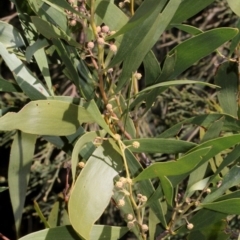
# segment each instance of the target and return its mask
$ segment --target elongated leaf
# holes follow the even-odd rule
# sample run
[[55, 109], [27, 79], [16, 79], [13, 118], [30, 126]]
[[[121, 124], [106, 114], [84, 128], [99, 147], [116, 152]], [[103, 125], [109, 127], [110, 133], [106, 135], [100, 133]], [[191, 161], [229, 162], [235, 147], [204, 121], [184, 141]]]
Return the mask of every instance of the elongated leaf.
[[48, 39], [57, 39], [59, 38], [64, 40], [70, 45], [81, 49], [82, 47], [82, 45], [81, 45], [74, 40], [66, 33], [62, 30], [56, 27], [50, 23], [39, 18], [34, 16], [35, 17], [31, 17], [32, 21], [37, 29], [42, 35]]
[[19, 234], [21, 220], [24, 206], [27, 188], [30, 173], [30, 169], [35, 147], [36, 135], [24, 133], [17, 131], [14, 137], [14, 140], [11, 149], [9, 166], [8, 171], [8, 175], [9, 191], [14, 215], [15, 223], [17, 234]]
[[7, 187], [0, 187], [0, 193], [10, 188]]
[[134, 180], [134, 182], [146, 179], [149, 179], [162, 176], [170, 176], [179, 175], [190, 172], [192, 170], [202, 161], [204, 155], [206, 155], [211, 149], [210, 147], [206, 147], [195, 151], [186, 155], [182, 157], [176, 161], [172, 161], [160, 163], [155, 163], [143, 170]]
[[[42, 98], [44, 98], [49, 95], [42, 83], [37, 79], [32, 74], [17, 57], [14, 53], [9, 53], [6, 49], [2, 43], [0, 43], [0, 54], [6, 63], [9, 68], [14, 74], [16, 76], [16, 80], [19, 85], [22, 89], [28, 96], [32, 96], [33, 100], [34, 95], [32, 95], [32, 91], [34, 91], [38, 93], [41, 97]], [[25, 88], [23, 85], [24, 82], [30, 88]]]
[[234, 186], [235, 186], [239, 185], [240, 181], [240, 167], [238, 166], [234, 166], [224, 177], [222, 181], [222, 183], [220, 187], [207, 196], [206, 197], [203, 201], [203, 203], [209, 203], [214, 201], [221, 196], [230, 188]]
[[184, 24], [171, 24], [172, 27], [178, 28], [178, 29], [188, 33], [192, 35], [197, 35], [201, 33], [202, 33], [204, 32], [200, 29], [190, 25]]
[[239, 16], [240, 16], [240, 2], [238, 1], [231, 0], [227, 0], [228, 3], [232, 11]]
[[60, 221], [59, 216], [60, 211], [59, 207], [60, 207], [59, 201], [58, 201], [54, 203], [48, 218], [48, 224], [49, 224], [51, 228], [57, 227], [58, 226]]
[[38, 216], [43, 224], [44, 224], [45, 228], [50, 228], [50, 226], [43, 214], [40, 208], [38, 203], [34, 200], [33, 204], [34, 202], [34, 208], [36, 212], [38, 215]]
[[172, 185], [168, 178], [165, 176], [161, 177], [160, 176], [161, 185], [164, 193], [164, 197], [165, 197], [168, 204], [172, 207], [174, 194], [174, 190]]
[[202, 207], [219, 212], [229, 214], [235, 214], [239, 215], [240, 213], [240, 198], [232, 198], [234, 199], [230, 199], [222, 201], [210, 203], [205, 203], [201, 204]]
[[21, 88], [16, 84], [1, 78], [0, 79], [0, 91], [7, 92], [21, 92]]
[[76, 105], [61, 101], [53, 100], [41, 100], [37, 101], [33, 101], [27, 104], [22, 110], [17, 113], [11, 112], [7, 114], [0, 118], [0, 131], [10, 131], [16, 129], [18, 129], [24, 132], [33, 134], [48, 135], [63, 136], [73, 134], [79, 127], [81, 123], [86, 122], [93, 122], [93, 118], [91, 116], [86, 110], [85, 108]]
[[222, 117], [224, 117], [225, 118], [224, 123], [222, 130], [223, 131], [240, 131], [240, 121], [233, 117], [225, 114], [217, 114], [213, 113], [215, 114], [206, 114], [199, 116], [198, 116], [181, 121], [183, 122], [178, 123], [172, 127], [166, 130], [166, 131], [159, 135], [159, 137], [164, 138], [168, 138], [176, 136], [181, 129], [181, 127], [185, 124], [193, 124], [204, 127], [205, 128], [209, 128], [214, 121], [216, 121]]
[[9, 47], [20, 47], [25, 46], [24, 40], [23, 39], [21, 35], [16, 28], [15, 28], [11, 25], [5, 22], [0, 21], [0, 42], [5, 45], [4, 46], [8, 48]]
[[[238, 29], [230, 28], [219, 28], [217, 29], [210, 30], [193, 37], [185, 41], [177, 46], [171, 50], [169, 54], [176, 52], [176, 60], [174, 72], [172, 73], [171, 78], [175, 78], [176, 77], [185, 70], [202, 58], [206, 56], [215, 50], [227, 41], [231, 40], [238, 33]], [[211, 41], [208, 40], [211, 39]]]
[[212, 179], [218, 175], [224, 168], [225, 167], [227, 166], [238, 159], [240, 156], [240, 145], [237, 145], [224, 159], [224, 161], [222, 162], [213, 176]]
[[[41, 0], [51, 6], [53, 8], [61, 12], [61, 13], [65, 13], [64, 12], [65, 9], [79, 16], [80, 17], [84, 17], [84, 16], [81, 12], [77, 11], [67, 2], [63, 0]], [[54, 18], [52, 19], [56, 21], [58, 19], [54, 19]], [[57, 23], [58, 25], [63, 26], [61, 25]], [[49, 15], [51, 16], [50, 12]], [[60, 6], [61, 10], [59, 8]], [[64, 28], [63, 29], [64, 31]]]
[[[50, 74], [50, 72], [48, 64], [48, 60], [45, 52], [44, 47], [48, 46], [48, 42], [44, 39], [42, 40], [38, 39], [34, 44], [30, 46], [32, 52], [30, 53], [33, 53], [39, 68], [44, 78], [47, 85], [48, 89], [52, 96], [54, 96], [53, 88], [51, 79]], [[27, 50], [26, 53], [27, 55]]]
[[218, 88], [218, 86], [204, 82], [192, 80], [172, 80], [174, 81], [170, 81], [158, 83], [151, 86], [143, 89], [139, 94], [143, 94], [141, 93], [154, 89], [162, 87], [166, 87], [178, 85], [187, 84], [199, 84], [208, 86], [216, 88], [217, 86]]
[[220, 133], [222, 130], [222, 128], [224, 124], [225, 119], [224, 116], [223, 117], [212, 123], [212, 124], [208, 129], [204, 135], [201, 142], [205, 142], [205, 141], [213, 139], [219, 137]]
[[[61, 226], [63, 227], [59, 227], [48, 229], [47, 229], [33, 233], [30, 234], [19, 239], [20, 240], [34, 240], [32, 239], [41, 240], [51, 240], [55, 239], [62, 240], [81, 240], [81, 239], [75, 232], [71, 226]], [[115, 240], [120, 238], [128, 231], [128, 227], [115, 227], [99, 225], [94, 225], [91, 234], [90, 240], [102, 240], [106, 239], [111, 240]]]
[[170, 154], [183, 153], [187, 151], [196, 146], [196, 144], [194, 143], [179, 140], [171, 139], [152, 138], [148, 138], [144, 139], [145, 138], [141, 139], [136, 139], [128, 140], [124, 141], [124, 144], [128, 146], [128, 145], [132, 145], [133, 142], [137, 142], [140, 144], [138, 148], [130, 147], [129, 149], [134, 152], [139, 152], [158, 153], [166, 153]]
[[[189, 197], [194, 193], [192, 192], [199, 190], [203, 190], [206, 186], [209, 180], [209, 176], [208, 178], [206, 178], [194, 183], [195, 184], [191, 185], [187, 191], [187, 192], [186, 196]], [[194, 176], [194, 172], [190, 175]]]
[[145, 57], [143, 61], [144, 67], [145, 78], [145, 82], [146, 86], [148, 86], [154, 84], [157, 77], [161, 74], [161, 70], [157, 59], [152, 51], [149, 51]]
[[94, 223], [101, 215], [107, 206], [110, 200], [112, 195], [113, 185], [113, 179], [118, 173], [122, 168], [122, 162], [121, 155], [117, 152], [111, 146], [108, 142], [104, 142], [103, 145], [98, 147], [93, 154], [88, 160], [85, 166], [78, 177], [70, 195], [69, 203], [68, 207], [69, 211], [69, 215], [70, 221], [73, 227], [82, 237], [86, 239], [90, 239], [90, 234], [93, 227]]
[[[145, 181], [140, 181], [137, 185], [137, 186], [140, 190], [141, 194], [145, 195], [149, 200], [147, 203], [151, 209], [152, 209], [164, 228], [167, 228], [167, 225], [165, 217], [165, 213], [162, 204], [159, 199], [162, 195], [161, 186], [156, 192], [150, 180], [143, 180]], [[137, 176], [143, 169], [140, 163], [139, 162], [131, 152], [127, 148], [125, 151], [127, 162], [130, 172], [133, 177]]]
[[121, 44], [117, 53], [115, 57], [111, 63], [111, 66], [113, 66], [120, 62], [129, 55], [129, 53], [135, 49], [139, 43], [143, 40], [144, 37], [149, 31], [157, 17], [159, 13], [165, 5], [161, 1], [147, 0], [142, 3], [133, 16], [129, 21], [123, 28], [119, 30], [120, 31], [111, 37], [113, 37], [117, 36], [119, 34], [125, 33], [124, 34]]
[[91, 115], [91, 116], [95, 121], [97, 123], [108, 133], [113, 137], [114, 137], [114, 136], [113, 132], [112, 132], [102, 116], [95, 102], [94, 101], [93, 99], [92, 101], [91, 101], [85, 105], [85, 107], [87, 110]]
[[[167, 5], [161, 14], [154, 18], [154, 22], [150, 21], [145, 25], [148, 29], [147, 34], [141, 36], [141, 41], [138, 45], [134, 45], [133, 41], [133, 49], [129, 49], [128, 54], [124, 60], [122, 72], [119, 79], [116, 91], [117, 92], [121, 89], [128, 80], [133, 72], [137, 70], [144, 58], [146, 54], [150, 51], [153, 46], [158, 40], [160, 36], [166, 28], [170, 22], [176, 11], [181, 1], [179, 0], [172, 0], [174, 1], [169, 1]], [[109, 65], [113, 65], [117, 62], [115, 59], [119, 60], [117, 56], [112, 60], [114, 61]], [[143, 1], [146, 3], [149, 1]], [[153, 1], [156, 2], [158, 1]], [[140, 31], [141, 33], [141, 28]]]
[[122, 12], [117, 6], [110, 1], [108, 1], [100, 0], [96, 7], [95, 13], [101, 20], [102, 21], [97, 21], [100, 26], [103, 23], [105, 23], [110, 29], [115, 31], [117, 30], [125, 24], [127, 23], [128, 19], [127, 15]]
[[83, 148], [87, 147], [87, 145], [86, 144], [93, 141], [96, 137], [104, 137], [104, 133], [102, 132], [88, 132], [79, 138], [75, 144], [72, 152], [71, 165], [72, 171], [72, 175], [73, 181], [75, 181], [76, 173], [76, 168], [79, 160], [78, 157], [79, 153], [82, 149]]
[[215, 1], [213, 0], [203, 0], [205, 1], [198, 0], [194, 1], [190, 0], [185, 0], [183, 1], [182, 1], [178, 9], [171, 22], [172, 23], [180, 23], [188, 19], [196, 14], [205, 8], [209, 5]]
[[237, 62], [233, 62], [227, 61], [220, 65], [220, 66], [217, 71], [217, 73], [215, 77], [215, 81], [216, 85], [220, 86], [222, 88], [218, 90], [218, 99], [221, 107], [224, 113], [234, 116], [236, 119], [238, 116], [238, 104], [236, 100], [237, 99], [238, 89], [238, 83], [239, 79], [238, 72], [238, 64]]
[[[190, 220], [194, 227], [190, 233], [190, 237], [193, 233], [193, 238], [189, 238], [192, 240], [199, 239], [197, 240], [208, 239], [219, 239], [218, 236], [222, 235], [226, 226], [226, 224], [223, 220], [226, 216], [227, 215], [219, 212], [213, 211], [207, 209], [203, 209], [199, 211], [190, 219]], [[178, 234], [185, 233], [189, 234], [189, 230], [187, 229], [185, 224], [178, 230]], [[222, 240], [227, 238], [226, 234], [224, 239], [220, 238]]]
[[[53, 23], [58, 26], [64, 31], [67, 32], [68, 28], [67, 23], [66, 14], [63, 9], [59, 8], [57, 9], [53, 7], [49, 7], [49, 5], [45, 3], [41, 0], [28, 0], [29, 4], [35, 13], [44, 20]], [[71, 7], [70, 5], [69, 8]]]

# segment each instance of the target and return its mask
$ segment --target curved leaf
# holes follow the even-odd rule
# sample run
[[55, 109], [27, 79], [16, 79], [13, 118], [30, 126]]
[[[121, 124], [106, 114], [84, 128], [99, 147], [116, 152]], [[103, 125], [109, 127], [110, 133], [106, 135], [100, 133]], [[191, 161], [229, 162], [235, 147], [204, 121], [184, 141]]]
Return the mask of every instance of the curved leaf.
[[163, 162], [159, 163], [155, 163], [143, 170], [134, 180], [134, 182], [146, 179], [149, 179], [162, 176], [170, 176], [179, 175], [190, 172], [192, 170], [201, 162], [203, 158], [211, 149], [211, 147], [207, 147], [205, 148], [199, 149], [183, 156], [176, 161]]
[[69, 212], [69, 218], [71, 223], [73, 227], [82, 237], [86, 239], [90, 239], [90, 234], [94, 225], [94, 223], [101, 215], [107, 206], [112, 196], [113, 184], [113, 179], [118, 173], [122, 168], [122, 159], [118, 152], [112, 148], [108, 142], [104, 142], [102, 146], [100, 146], [95, 150], [93, 154], [88, 160], [85, 166], [78, 177], [72, 190], [71, 193], [68, 206]]
[[41, 100], [37, 101], [33, 101], [24, 106], [18, 113], [10, 112], [0, 118], [0, 131], [10, 131], [16, 129], [18, 129], [26, 133], [36, 134], [43, 135], [48, 135], [63, 136], [73, 134], [79, 127], [81, 123], [86, 122], [93, 122], [93, 119], [86, 109], [82, 107], [69, 103], [63, 101], [51, 100]]
[[36, 95], [38, 94], [37, 99], [41, 98], [42, 99], [46, 98], [49, 94], [42, 83], [36, 78], [34, 76], [22, 62], [14, 53], [9, 53], [5, 47], [1, 42], [0, 45], [0, 54], [11, 71], [13, 72], [14, 76], [16, 76], [16, 80], [18, 84], [26, 94], [28, 96], [32, 99], [36, 99]]
[[[52, 240], [56, 239], [61, 240], [81, 240], [81, 239], [75, 232], [71, 226], [60, 226], [62, 227], [58, 227], [44, 230], [32, 233], [19, 239], [20, 240]], [[115, 240], [120, 238], [128, 231], [128, 227], [115, 227], [99, 225], [94, 225], [91, 234], [90, 240]]]
[[205, 208], [219, 212], [229, 214], [234, 214], [240, 215], [240, 198], [232, 198], [234, 199], [230, 199], [222, 201], [210, 203], [204, 203], [199, 206], [202, 206], [204, 208]]
[[140, 144], [138, 148], [135, 148], [131, 146], [129, 149], [134, 152], [138, 152], [155, 153], [166, 153], [170, 154], [183, 153], [187, 151], [196, 146], [197, 146], [197, 144], [185, 141], [172, 139], [152, 138], [144, 138], [142, 139], [136, 139], [128, 140], [124, 141], [124, 144], [128, 146], [130, 145], [134, 142], [138, 142]]
[[224, 113], [231, 115], [236, 118], [238, 117], [238, 102], [236, 101], [238, 92], [238, 83], [239, 79], [238, 70], [238, 64], [237, 62], [233, 62], [227, 61], [222, 64], [218, 67], [217, 72], [215, 76], [215, 84], [221, 87], [218, 91], [217, 93], [219, 102], [222, 109]]
[[9, 191], [15, 220], [15, 224], [18, 235], [19, 233], [20, 227], [23, 210], [26, 196], [26, 194], [30, 172], [31, 163], [33, 158], [35, 147], [36, 135], [24, 133], [17, 131], [17, 133], [15, 134], [11, 149], [9, 166], [8, 171], [8, 175]]
[[25, 46], [24, 40], [23, 39], [21, 35], [16, 28], [15, 28], [11, 25], [5, 22], [0, 21], [0, 42], [5, 45], [5, 47], [9, 48], [10, 47], [20, 47]]
[[86, 147], [86, 144], [93, 141], [96, 137], [104, 137], [105, 134], [101, 132], [88, 132], [79, 138], [75, 144], [72, 152], [71, 163], [72, 173], [72, 177], [73, 181], [75, 181], [76, 173], [76, 168], [79, 160], [78, 158], [79, 152], [80, 152], [82, 148]]
[[[167, 27], [179, 6], [181, 0], [172, 0], [174, 1], [169, 1], [167, 5], [162, 12], [155, 17], [153, 22], [149, 21], [146, 26], [148, 29], [147, 33], [141, 37], [141, 41], [137, 46], [133, 41], [132, 49], [130, 49], [126, 57], [124, 58], [122, 72], [119, 78], [117, 87], [116, 92], [120, 91], [124, 85], [128, 80], [133, 72], [137, 70], [146, 55], [151, 49], [158, 40], [160, 36]], [[110, 64], [111, 65], [115, 64], [120, 59], [116, 56]], [[141, 27], [140, 29], [140, 35], [141, 35]], [[148, 3], [145, 0], [144, 3]], [[153, 2], [158, 2], [157, 0]]]
[[240, 17], [240, 2], [235, 0], [227, 0], [228, 3], [232, 11]]
[[[216, 29], [210, 30], [193, 37], [185, 41], [177, 46], [171, 50], [169, 54], [176, 52], [176, 60], [175, 67], [174, 71], [171, 76], [172, 79], [176, 77], [185, 70], [202, 58], [206, 56], [215, 50], [227, 41], [231, 40], [238, 33], [238, 29], [234, 28], [218, 28]], [[211, 41], [208, 40], [211, 39]]]

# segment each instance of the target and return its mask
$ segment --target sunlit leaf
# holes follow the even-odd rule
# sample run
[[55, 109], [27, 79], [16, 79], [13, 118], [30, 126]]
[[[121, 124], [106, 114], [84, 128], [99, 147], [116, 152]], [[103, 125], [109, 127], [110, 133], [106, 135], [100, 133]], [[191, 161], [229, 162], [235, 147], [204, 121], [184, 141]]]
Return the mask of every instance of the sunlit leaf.
[[72, 189], [68, 205], [69, 215], [70, 221], [73, 227], [82, 237], [86, 239], [90, 239], [90, 234], [95, 222], [101, 215], [107, 206], [110, 200], [112, 195], [113, 186], [113, 179], [118, 173], [122, 168], [122, 159], [118, 152], [112, 148], [108, 142], [104, 142], [102, 146], [100, 146], [95, 150], [93, 154], [88, 160], [85, 166], [78, 177]]
[[38, 101], [33, 101], [24, 106], [18, 113], [10, 112], [0, 118], [0, 130], [5, 131], [10, 131], [16, 129], [18, 129], [26, 133], [45, 135], [66, 136], [74, 133], [79, 127], [81, 123], [86, 122], [92, 122], [93, 119], [86, 109], [82, 107], [76, 105], [61, 101], [53, 100], [40, 100]]
[[8, 172], [8, 182], [10, 187], [9, 190], [13, 211], [17, 233], [19, 235], [21, 221], [26, 195], [26, 194], [30, 172], [31, 163], [32, 161], [35, 148], [36, 135], [34, 135], [17, 131], [14, 138], [11, 148], [10, 158]]
[[[154, 138], [144, 138], [140, 139], [125, 140], [124, 145], [131, 146], [129, 149], [134, 152], [156, 153], [166, 153], [170, 154], [182, 153], [187, 151], [196, 146], [198, 146], [194, 143], [193, 143], [185, 141], [172, 139]], [[139, 143], [139, 147], [135, 149], [132, 145], [134, 141]]]
[[0, 21], [0, 42], [5, 45], [4, 46], [8, 48], [9, 47], [20, 47], [25, 46], [24, 40], [23, 39], [21, 35], [16, 28], [9, 24], [5, 22]]

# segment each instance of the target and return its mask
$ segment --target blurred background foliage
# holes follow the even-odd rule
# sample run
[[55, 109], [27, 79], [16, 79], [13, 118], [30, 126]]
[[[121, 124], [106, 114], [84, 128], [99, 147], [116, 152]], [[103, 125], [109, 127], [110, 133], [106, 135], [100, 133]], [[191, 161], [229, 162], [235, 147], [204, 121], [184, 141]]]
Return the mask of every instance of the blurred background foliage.
[[[22, 235], [41, 229], [43, 226], [38, 217], [34, 208], [33, 199], [37, 202], [44, 215], [48, 215], [54, 203], [59, 200], [61, 204], [61, 208], [64, 209], [65, 205], [63, 198], [63, 193], [66, 183], [66, 177], [69, 170], [68, 167], [69, 156], [64, 152], [58, 149], [43, 139], [39, 138], [36, 145], [35, 154], [31, 169], [31, 175], [27, 195], [22, 225]], [[152, 108], [142, 117], [139, 124], [140, 128], [140, 135], [147, 137], [156, 136], [168, 128], [185, 119], [196, 115], [219, 110], [216, 100], [216, 93], [214, 89], [203, 86], [194, 86], [188, 85], [179, 87], [171, 87], [159, 96]], [[239, 20], [232, 12], [225, 1], [220, 0], [216, 1], [198, 14], [187, 21], [186, 23], [204, 30], [212, 29], [218, 27], [236, 27]], [[210, 83], [214, 83], [214, 76], [217, 68], [222, 61], [222, 59], [216, 52], [204, 58], [183, 73], [182, 78], [199, 80], [203, 80]], [[172, 28], [164, 33], [153, 49], [160, 63], [166, 54], [175, 46], [191, 36], [176, 28]], [[75, 85], [70, 82], [63, 73], [61, 67], [55, 63], [53, 58], [51, 66], [51, 74], [56, 95], [60, 95], [77, 97], [78, 95]], [[0, 233], [3, 233], [13, 239], [15, 238], [14, 230], [14, 222], [13, 218], [10, 214], [11, 208], [8, 191], [4, 191], [0, 196]], [[7, 186], [7, 171], [13, 132], [0, 132], [0, 186]], [[0, 92], [0, 117], [7, 111], [17, 111], [29, 101], [23, 93], [12, 93]], [[7, 0], [2, 0], [0, 3], [0, 20], [10, 23], [19, 29], [21, 29], [13, 4]], [[119, 212], [110, 207], [100, 220], [106, 224], [120, 225], [124, 223], [119, 218]], [[237, 239], [240, 220], [238, 215], [230, 217], [226, 228], [230, 234], [230, 239]], [[179, 134], [179, 139], [199, 141], [199, 132], [197, 128], [187, 127]], [[12, 75], [0, 57], [0, 74], [4, 79], [13, 80]], [[151, 156], [158, 161], [166, 160], [170, 156], [160, 154], [156, 154]], [[35, 64], [30, 63], [28, 67], [41, 79], [39, 71]], [[228, 48], [224, 45], [218, 50], [225, 55]], [[144, 112], [144, 104], [139, 108], [139, 115]], [[144, 70], [142, 66], [139, 70], [144, 76]], [[136, 6], [141, 3], [141, 1], [136, 1]], [[140, 88], [144, 87], [140, 81]], [[177, 235], [176, 239], [182, 238]], [[117, 5], [120, 1], [115, 1]], [[22, 4], [24, 8], [24, 0]]]

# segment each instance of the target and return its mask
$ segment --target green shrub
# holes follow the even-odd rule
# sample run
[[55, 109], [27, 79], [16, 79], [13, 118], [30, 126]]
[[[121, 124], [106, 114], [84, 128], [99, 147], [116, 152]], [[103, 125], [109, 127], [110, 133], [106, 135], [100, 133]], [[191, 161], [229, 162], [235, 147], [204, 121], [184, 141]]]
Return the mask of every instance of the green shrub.
[[[21, 240], [34, 239], [118, 239], [129, 231], [133, 232], [137, 239], [170, 239], [176, 236], [186, 236], [190, 239], [229, 239], [225, 220], [230, 215], [240, 215], [240, 193], [239, 148], [240, 136], [239, 105], [238, 96], [239, 82], [238, 61], [232, 58], [234, 50], [239, 51], [239, 32], [237, 28], [223, 27], [204, 31], [195, 27], [182, 23], [214, 2], [213, 0], [184, 0], [146, 0], [135, 5], [134, 10], [134, 0], [119, 2], [118, 6], [111, 0], [98, 1], [92, 0], [87, 1], [43, 0], [27, 0], [22, 3], [12, 0], [16, 7], [24, 33], [4, 22], [0, 22], [0, 55], [13, 74], [14, 82], [0, 78], [1, 91], [24, 93], [29, 100], [18, 112], [8, 112], [0, 117], [0, 131], [15, 131], [14, 139], [12, 144], [8, 174], [9, 190], [14, 214], [16, 230], [19, 231], [36, 140], [40, 136], [70, 156], [72, 180], [71, 186], [66, 185], [64, 199], [68, 204], [60, 227], [58, 216], [58, 202], [55, 203], [47, 221], [36, 204], [37, 210], [47, 229], [22, 237]], [[219, 112], [199, 115], [187, 118], [154, 137], [142, 136], [139, 130], [139, 123], [144, 114], [150, 109], [158, 96], [171, 87], [187, 84], [196, 84], [218, 89], [218, 103], [214, 103]], [[224, 61], [219, 67], [215, 76], [215, 85], [201, 81], [178, 78], [183, 72], [204, 57], [210, 55], [215, 50]], [[163, 33], [172, 28], [178, 28], [192, 36], [177, 45], [167, 53], [163, 61], [159, 63], [151, 50]], [[67, 78], [74, 84], [78, 97], [58, 95], [55, 90], [50, 70], [51, 64], [57, 64]], [[110, 203], [118, 208], [126, 225], [122, 227], [95, 224]], [[180, 139], [179, 132], [187, 126], [195, 126], [199, 132], [199, 139], [198, 143]], [[228, 0], [229, 8], [240, 17], [240, 4], [233, 0]], [[229, 53], [225, 56], [216, 49], [231, 40]], [[42, 75], [38, 78], [28, 67], [28, 63], [36, 63]], [[168, 154], [169, 160], [157, 161], [151, 158], [152, 154]], [[142, 63], [144, 69], [141, 74], [138, 69]], [[139, 79], [144, 87], [139, 89]]]

